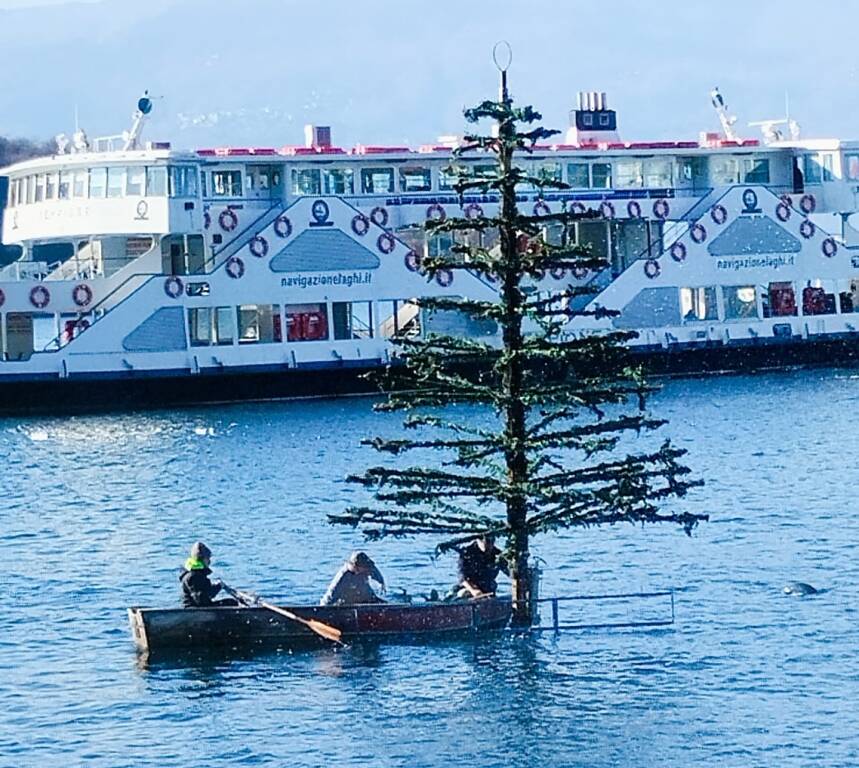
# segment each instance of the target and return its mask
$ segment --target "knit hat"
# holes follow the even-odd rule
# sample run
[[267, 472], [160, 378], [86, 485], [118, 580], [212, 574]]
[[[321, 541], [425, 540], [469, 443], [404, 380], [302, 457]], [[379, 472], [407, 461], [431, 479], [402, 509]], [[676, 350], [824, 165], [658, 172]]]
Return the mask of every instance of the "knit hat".
[[190, 552], [190, 557], [201, 560], [207, 560], [211, 559], [212, 553], [210, 549], [201, 541], [197, 541], [192, 546]]

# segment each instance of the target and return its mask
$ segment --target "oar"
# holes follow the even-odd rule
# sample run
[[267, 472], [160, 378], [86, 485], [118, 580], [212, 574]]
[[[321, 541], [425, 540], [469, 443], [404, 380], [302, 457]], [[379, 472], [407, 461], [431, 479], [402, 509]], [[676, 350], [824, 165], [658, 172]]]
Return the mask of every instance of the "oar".
[[291, 620], [302, 624], [318, 635], [325, 639], [340, 645], [345, 645], [342, 640], [342, 631], [326, 623], [313, 619], [306, 619], [292, 612], [262, 600], [255, 596], [232, 588], [223, 582], [221, 582], [225, 591], [240, 601], [251, 604], [257, 604], [264, 608]]

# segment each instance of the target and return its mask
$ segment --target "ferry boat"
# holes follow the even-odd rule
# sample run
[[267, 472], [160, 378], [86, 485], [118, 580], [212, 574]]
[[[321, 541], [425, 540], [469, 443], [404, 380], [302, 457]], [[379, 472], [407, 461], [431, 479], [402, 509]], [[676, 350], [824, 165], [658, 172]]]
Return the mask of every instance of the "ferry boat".
[[[21, 257], [0, 269], [0, 410], [126, 407], [352, 393], [368, 386], [359, 376], [392, 360], [391, 338], [443, 330], [494, 340], [496, 327], [421, 310], [415, 299], [449, 294], [491, 300], [497, 293], [491, 281], [466, 272], [440, 272], [431, 282], [421, 271], [421, 257], [451, 248], [451, 236], [424, 234], [425, 220], [496, 212], [497, 195], [456, 195], [449, 167], [456, 136], [420, 147], [359, 145], [348, 149], [333, 144], [330, 128], [308, 126], [303, 145], [175, 150], [168, 143], [142, 142], [142, 131], [153, 104], [146, 94], [139, 102], [132, 127], [121, 135], [90, 141], [83, 131], [57, 138], [57, 153], [2, 169], [9, 182], [1, 241], [21, 247]], [[615, 327], [639, 332], [630, 347], [657, 370], [708, 371], [746, 366], [853, 360], [859, 346], [859, 230], [855, 229], [859, 184], [859, 142], [803, 138], [793, 120], [764, 120], [762, 139], [742, 138], [717, 89], [711, 95], [722, 129], [688, 141], [624, 142], [604, 93], [581, 92], [562, 142], [538, 147], [521, 162], [570, 186], [562, 191], [521, 190], [520, 207], [532, 213], [597, 210], [602, 217], [573, 224], [574, 238], [610, 265], [599, 272], [556, 270], [533, 284], [535, 292], [588, 283], [597, 291], [587, 301], [622, 312], [614, 319], [575, 318], [567, 324], [570, 336]], [[494, 171], [490, 157], [475, 151], [461, 161], [477, 179]]]

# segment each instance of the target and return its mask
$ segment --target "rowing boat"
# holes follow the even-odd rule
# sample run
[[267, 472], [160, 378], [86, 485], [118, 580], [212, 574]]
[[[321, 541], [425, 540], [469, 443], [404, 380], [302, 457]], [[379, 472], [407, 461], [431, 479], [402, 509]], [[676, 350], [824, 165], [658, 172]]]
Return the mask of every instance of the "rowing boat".
[[[312, 645], [326, 642], [305, 625], [261, 606], [163, 609], [132, 607], [127, 611], [134, 641], [140, 651], [259, 645]], [[418, 604], [381, 603], [346, 606], [281, 606], [285, 610], [305, 619], [314, 619], [339, 629], [345, 642], [363, 639], [388, 640], [436, 639], [466, 633], [500, 629], [507, 625], [511, 616], [511, 599], [494, 597], [457, 602], [430, 602]]]

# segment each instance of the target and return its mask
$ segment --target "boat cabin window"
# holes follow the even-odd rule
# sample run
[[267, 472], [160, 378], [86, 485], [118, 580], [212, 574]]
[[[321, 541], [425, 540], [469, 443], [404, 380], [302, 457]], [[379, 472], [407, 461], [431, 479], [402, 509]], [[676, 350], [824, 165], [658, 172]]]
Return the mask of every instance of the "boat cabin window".
[[569, 163], [567, 166], [567, 182], [570, 187], [584, 189], [589, 188], [590, 182], [589, 165], [586, 163]]
[[237, 308], [238, 318], [239, 344], [255, 343], [277, 343], [282, 341], [282, 329], [279, 305], [262, 304], [260, 305], [241, 305]]
[[822, 167], [822, 178], [824, 182], [830, 182], [834, 180], [834, 157], [833, 153], [821, 153]]
[[493, 180], [498, 174], [498, 170], [495, 164], [484, 164], [482, 165], [475, 165], [473, 168], [473, 175], [476, 180]]
[[452, 190], [459, 179], [459, 175], [452, 166], [440, 168], [438, 172], [438, 188], [443, 191]]
[[242, 188], [241, 171], [235, 170], [221, 170], [211, 172], [211, 177], [212, 195], [218, 197], [240, 197], [242, 194]]
[[770, 184], [770, 164], [769, 159], [753, 158], [744, 158], [743, 163], [743, 177], [744, 183], [753, 184]]
[[326, 305], [322, 303], [313, 303], [311, 304], [300, 304], [286, 305], [285, 310], [287, 330], [287, 338], [288, 342], [313, 341], [320, 341], [327, 340], [329, 335]]
[[644, 185], [649, 188], [665, 188], [673, 186], [673, 163], [671, 159], [656, 158], [644, 161]]
[[834, 283], [830, 281], [815, 280], [808, 281], [802, 292], [802, 315], [827, 315], [836, 313], [836, 291]]
[[764, 318], [774, 317], [797, 316], [797, 306], [795, 289], [793, 283], [787, 282], [771, 282], [762, 293], [762, 305]]
[[607, 189], [612, 188], [612, 175], [611, 164], [607, 163], [593, 163], [591, 167], [592, 181], [592, 187], [598, 189]]
[[333, 195], [342, 195], [346, 194], [350, 195], [354, 193], [354, 173], [352, 169], [323, 169], [323, 188], [324, 194]]
[[535, 163], [534, 170], [534, 175], [538, 178], [559, 182], [562, 182], [562, 167], [560, 163], [552, 162]]
[[375, 302], [376, 318], [376, 338], [413, 338], [420, 335], [420, 312], [416, 302], [408, 300], [388, 300]]
[[56, 174], [51, 173], [46, 175], [45, 180], [45, 200], [53, 200], [56, 196], [57, 178]]
[[758, 316], [755, 285], [740, 285], [738, 286], [726, 286], [722, 287], [725, 309], [725, 320], [731, 320], [758, 319]]
[[292, 195], [316, 195], [320, 194], [320, 173], [319, 169], [297, 169], [292, 170], [291, 183]]
[[88, 197], [88, 172], [82, 169], [75, 171], [72, 189], [73, 198], [83, 199]]
[[155, 166], [146, 167], [146, 196], [167, 196], [167, 175], [165, 167]]
[[89, 182], [90, 198], [97, 199], [104, 198], [106, 194], [107, 176], [107, 168], [92, 168], [89, 172]]
[[402, 192], [423, 192], [430, 191], [432, 187], [431, 176], [431, 171], [429, 168], [417, 167], [404, 167], [400, 169], [400, 187]]
[[45, 176], [40, 174], [36, 176], [34, 196], [34, 202], [40, 202], [44, 200], [45, 188]]
[[680, 288], [680, 300], [681, 316], [684, 323], [704, 321], [714, 321], [718, 319], [716, 286], [707, 286], [695, 288]]
[[35, 189], [36, 185], [35, 181], [35, 177], [31, 176], [25, 180], [26, 198], [27, 203], [33, 203], [35, 196]]
[[394, 192], [394, 172], [392, 168], [366, 168], [361, 170], [361, 189], [364, 194], [387, 194]]
[[821, 168], [817, 155], [807, 154], [803, 156], [803, 176], [805, 184], [813, 184], [820, 183], [822, 179]]
[[617, 188], [641, 187], [644, 185], [643, 168], [643, 164], [641, 161], [627, 160], [620, 160], [615, 163], [615, 184]]
[[69, 199], [71, 190], [71, 173], [63, 170], [59, 175], [57, 193], [58, 200], [65, 200]]
[[371, 302], [333, 302], [332, 307], [332, 321], [335, 340], [358, 339], [373, 338], [373, 328], [371, 314]]
[[107, 198], [117, 198], [122, 196], [125, 184], [126, 170], [124, 167], [109, 167], [107, 170]]
[[198, 186], [197, 185], [198, 174], [197, 167], [192, 165], [186, 166], [170, 166], [168, 179], [169, 183], [168, 192], [170, 197], [177, 198], [182, 198], [197, 197]]
[[231, 345], [235, 336], [234, 329], [234, 316], [232, 308], [227, 306], [213, 307], [189, 308], [188, 315], [189, 338], [191, 346], [226, 345]]
[[717, 156], [711, 157], [710, 164], [710, 183], [714, 186], [727, 185], [731, 185], [740, 183], [738, 158], [734, 157], [722, 157]]
[[132, 166], [127, 168], [126, 183], [125, 193], [127, 196], [140, 197], [145, 194], [145, 189], [146, 169], [142, 166]]
[[16, 206], [19, 183], [20, 180], [14, 179], [9, 182], [9, 185], [7, 195], [7, 207], [12, 208]]
[[851, 181], [859, 181], [859, 154], [852, 154], [845, 154], [843, 163], [844, 173], [847, 179]]
[[849, 280], [848, 290], [839, 292], [840, 306], [841, 313], [851, 313], [859, 311], [859, 280]]

